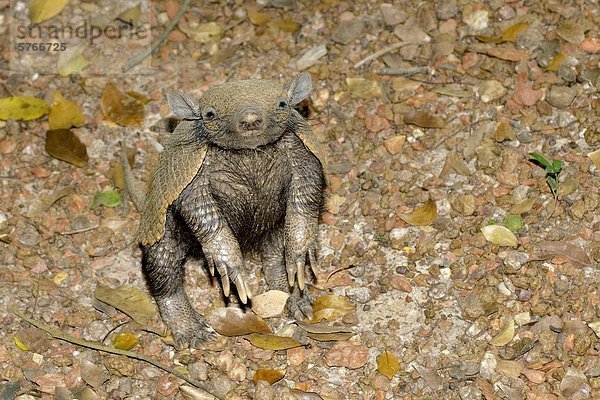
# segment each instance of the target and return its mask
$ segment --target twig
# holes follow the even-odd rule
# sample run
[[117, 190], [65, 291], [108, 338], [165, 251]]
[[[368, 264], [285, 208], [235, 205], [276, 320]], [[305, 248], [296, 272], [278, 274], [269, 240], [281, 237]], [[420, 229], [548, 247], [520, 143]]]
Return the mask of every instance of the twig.
[[430, 66], [418, 66], [417, 67], [397, 68], [382, 68], [378, 73], [382, 75], [411, 75], [423, 73], [432, 74], [433, 70]]
[[368, 56], [353, 65], [355, 69], [360, 67], [366, 63], [373, 60], [378, 58], [383, 55], [387, 53], [397, 49], [407, 44], [403, 42], [399, 42], [378, 51]]
[[89, 227], [71, 231], [63, 232], [57, 232], [60, 233], [62, 235], [70, 235], [87, 232], [88, 231], [94, 230], [100, 227], [98, 226], [100, 225], [94, 225]]
[[36, 320], [24, 314], [17, 310], [12, 309], [10, 312], [36, 327], [50, 334], [53, 338], [61, 340], [80, 346], [108, 353], [126, 356], [135, 359], [146, 362], [175, 376], [185, 381], [191, 385], [200, 389], [220, 400], [226, 399], [217, 394], [213, 393], [202, 383], [192, 378], [186, 376], [182, 373], [159, 362], [143, 354], [131, 351], [113, 348], [82, 339], [78, 339], [64, 333], [59, 329]]
[[122, 71], [126, 72], [132, 68], [146, 58], [159, 47], [166, 38], [175, 27], [184, 13], [190, 4], [191, 0], [185, 0], [179, 11], [175, 17], [168, 26], [165, 31], [161, 34], [157, 40], [152, 43], [150, 47], [147, 47], [132, 56], [122, 67]]

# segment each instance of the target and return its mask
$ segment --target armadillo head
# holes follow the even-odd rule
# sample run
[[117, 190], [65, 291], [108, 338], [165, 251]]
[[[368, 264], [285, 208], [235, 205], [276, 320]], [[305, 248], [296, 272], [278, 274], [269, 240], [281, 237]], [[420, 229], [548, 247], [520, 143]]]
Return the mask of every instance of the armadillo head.
[[[174, 98], [170, 98], [171, 107], [176, 113], [185, 118], [198, 120], [198, 126], [201, 132], [210, 143], [226, 149], [234, 149], [255, 148], [278, 140], [285, 131], [293, 128], [293, 119], [297, 117], [292, 107], [307, 98], [312, 86], [310, 75], [306, 73], [302, 73], [297, 76], [285, 87], [272, 80], [246, 80], [230, 82], [215, 86], [208, 89], [200, 100], [198, 106], [186, 103], [182, 105], [181, 101], [176, 103]], [[188, 116], [182, 114], [182, 108], [192, 107]]]

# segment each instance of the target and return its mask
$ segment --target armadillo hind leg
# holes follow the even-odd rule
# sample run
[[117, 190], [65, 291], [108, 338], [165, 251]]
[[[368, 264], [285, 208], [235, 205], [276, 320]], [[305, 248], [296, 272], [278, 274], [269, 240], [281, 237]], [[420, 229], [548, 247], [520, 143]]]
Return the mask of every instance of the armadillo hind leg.
[[283, 228], [275, 230], [262, 244], [260, 250], [263, 272], [269, 289], [274, 290], [278, 290], [290, 293], [290, 296], [287, 302], [286, 307], [290, 316], [299, 320], [303, 320], [305, 316], [312, 319], [312, 296], [308, 289], [300, 290], [298, 286], [290, 287], [288, 281], [288, 277], [285, 262], [284, 241]]
[[153, 245], [143, 247], [142, 268], [149, 290], [154, 297], [158, 306], [161, 317], [172, 333], [176, 347], [182, 349], [189, 346], [199, 348], [204, 341], [210, 340], [215, 337], [214, 331], [209, 327], [202, 316], [192, 306], [184, 289], [184, 272], [183, 267], [187, 253], [191, 245], [190, 242], [174, 236], [173, 231], [175, 222], [169, 212], [167, 216], [165, 233], [162, 239]]

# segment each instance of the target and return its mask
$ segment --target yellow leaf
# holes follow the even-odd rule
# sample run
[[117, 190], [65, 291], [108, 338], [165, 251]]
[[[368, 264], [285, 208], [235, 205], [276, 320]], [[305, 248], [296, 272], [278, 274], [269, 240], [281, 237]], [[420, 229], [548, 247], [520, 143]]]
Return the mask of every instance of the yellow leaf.
[[123, 350], [129, 350], [135, 346], [139, 341], [138, 337], [134, 333], [130, 332], [121, 332], [114, 337], [113, 343], [115, 348]]
[[318, 298], [313, 302], [313, 317], [311, 322], [318, 322], [324, 319], [327, 320], [334, 320], [347, 314], [354, 311], [354, 307], [350, 304], [349, 300], [345, 297], [334, 295], [326, 295]]
[[286, 337], [269, 334], [263, 334], [253, 333], [247, 336], [247, 337], [254, 346], [260, 348], [268, 350], [281, 350], [298, 347], [302, 345], [299, 341], [290, 337]]
[[54, 92], [51, 102], [50, 111], [48, 117], [48, 121], [51, 129], [67, 129], [73, 126], [79, 127], [83, 125], [84, 117], [80, 107], [76, 104], [64, 98], [58, 90]]
[[141, 15], [141, 3], [138, 3], [137, 5], [124, 11], [117, 16], [117, 20], [118, 19], [129, 22], [130, 23], [134, 26], [137, 26], [139, 19]]
[[513, 339], [515, 333], [515, 329], [514, 322], [511, 318], [502, 325], [500, 332], [489, 342], [494, 346], [499, 347], [506, 345]]
[[289, 19], [282, 19], [280, 20], [276, 20], [268, 22], [268, 26], [271, 28], [277, 28], [285, 32], [293, 33], [301, 28], [301, 25], [297, 22], [293, 20]]
[[437, 215], [437, 209], [435, 201], [431, 200], [422, 206], [413, 211], [409, 213], [398, 213], [399, 217], [405, 222], [411, 225], [418, 226], [429, 225], [436, 219]]
[[206, 318], [210, 325], [214, 329], [220, 334], [224, 336], [240, 336], [252, 333], [271, 333], [271, 330], [264, 320], [257, 315], [250, 313], [245, 313], [242, 309], [231, 307], [226, 308], [219, 308], [208, 314]]
[[495, 225], [490, 225], [480, 228], [486, 240], [491, 243], [496, 244], [500, 246], [510, 246], [514, 247], [518, 246], [518, 240], [512, 231], [507, 228], [503, 226]]
[[15, 96], [17, 97], [0, 98], [0, 120], [6, 120], [10, 119], [27, 121], [39, 118], [48, 113], [48, 107], [42, 99], [30, 96]]
[[396, 357], [392, 353], [388, 351], [384, 351], [384, 352], [380, 354], [377, 358], [377, 365], [378, 371], [384, 375], [389, 379], [392, 379], [395, 374], [399, 371], [400, 367], [399, 363]]
[[140, 325], [145, 325], [157, 316], [157, 309], [147, 293], [135, 287], [129, 286], [120, 286], [114, 289], [106, 286], [98, 285], [95, 290], [95, 296], [98, 300], [118, 309], [128, 315]]
[[53, 282], [57, 285], [59, 284], [68, 278], [68, 273], [64, 271], [62, 271], [58, 273], [53, 277]]
[[248, 18], [253, 25], [259, 26], [264, 24], [268, 22], [270, 18], [267, 14], [263, 13], [262, 13], [251, 7], [250, 6], [247, 10], [247, 14]]
[[502, 43], [503, 40], [499, 38], [482, 35], [476, 35], [475, 38], [480, 41], [484, 43], [488, 43], [497, 44]]
[[518, 34], [528, 28], [528, 22], [521, 22], [515, 24], [508, 27], [502, 32], [501, 37], [503, 41], [510, 42], [515, 42], [517, 39]]
[[29, 6], [29, 16], [32, 23], [38, 23], [49, 19], [57, 15], [65, 7], [69, 0], [33, 0]]
[[31, 349], [22, 342], [17, 336], [13, 336], [13, 339], [16, 346], [20, 349], [24, 351], [30, 351]]
[[267, 381], [271, 385], [283, 378], [285, 374], [285, 372], [269, 369], [270, 370], [260, 369], [256, 371], [253, 377], [253, 380], [256, 385], [259, 380]]
[[547, 71], [556, 72], [560, 66], [560, 64], [566, 60], [566, 56], [561, 53], [557, 53], [552, 59], [546, 69]]
[[207, 22], [193, 27], [189, 25], [183, 23], [179, 23], [179, 27], [184, 33], [195, 41], [202, 43], [205, 43], [211, 41], [215, 41], [221, 38], [224, 32], [223, 28], [215, 22]]

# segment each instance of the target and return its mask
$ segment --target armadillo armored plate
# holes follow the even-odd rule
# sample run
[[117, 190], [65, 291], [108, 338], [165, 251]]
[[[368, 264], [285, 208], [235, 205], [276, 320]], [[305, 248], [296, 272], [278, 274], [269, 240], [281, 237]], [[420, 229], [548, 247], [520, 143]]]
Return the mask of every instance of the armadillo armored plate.
[[146, 246], [154, 244], [162, 238], [165, 229], [166, 213], [168, 206], [172, 204], [193, 179], [201, 167], [207, 152], [207, 145], [198, 140], [193, 128], [196, 121], [185, 121], [181, 121], [167, 142], [159, 157], [157, 168], [150, 183], [148, 193], [141, 216], [138, 234], [138, 239], [141, 244]]

